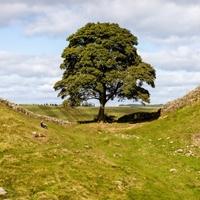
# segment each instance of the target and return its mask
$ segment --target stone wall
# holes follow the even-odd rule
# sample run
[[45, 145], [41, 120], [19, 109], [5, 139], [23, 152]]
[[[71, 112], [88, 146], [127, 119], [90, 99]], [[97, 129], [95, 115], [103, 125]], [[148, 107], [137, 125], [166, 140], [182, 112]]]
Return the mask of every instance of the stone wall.
[[46, 121], [52, 122], [63, 126], [70, 124], [70, 122], [65, 120], [58, 119], [53, 117], [51, 117], [44, 115], [37, 114], [30, 111], [16, 104], [0, 98], [0, 103], [4, 104], [5, 105], [15, 111], [31, 117]]
[[165, 115], [166, 114], [177, 110], [182, 108], [186, 106], [192, 105], [196, 103], [200, 102], [200, 86], [198, 87], [187, 94], [181, 98], [175, 100], [167, 103], [167, 104], [164, 105], [161, 111], [161, 115]]
[[155, 120], [159, 118], [161, 113], [161, 109], [159, 109], [155, 112], [138, 112], [126, 115], [125, 115], [121, 117], [116, 121], [119, 123], [123, 123], [127, 122], [132, 123], [144, 122], [151, 121]]

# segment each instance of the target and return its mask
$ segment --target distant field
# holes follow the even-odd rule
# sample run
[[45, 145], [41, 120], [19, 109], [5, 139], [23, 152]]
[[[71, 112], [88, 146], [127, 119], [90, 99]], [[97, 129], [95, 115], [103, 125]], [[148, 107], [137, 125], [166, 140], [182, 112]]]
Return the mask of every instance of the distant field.
[[[67, 120], [72, 122], [86, 120], [92, 120], [98, 113], [98, 107], [90, 107], [64, 108], [60, 106], [53, 106], [35, 105], [21, 105], [25, 108], [35, 113], [49, 116], [54, 117], [61, 119]], [[157, 110], [158, 108], [154, 106], [155, 107], [151, 107], [137, 106], [136, 107], [130, 106], [132, 107], [127, 106], [128, 107], [124, 106], [120, 107], [106, 107], [106, 114], [110, 115], [115, 116], [116, 119], [124, 115], [125, 115], [137, 112], [152, 112]]]

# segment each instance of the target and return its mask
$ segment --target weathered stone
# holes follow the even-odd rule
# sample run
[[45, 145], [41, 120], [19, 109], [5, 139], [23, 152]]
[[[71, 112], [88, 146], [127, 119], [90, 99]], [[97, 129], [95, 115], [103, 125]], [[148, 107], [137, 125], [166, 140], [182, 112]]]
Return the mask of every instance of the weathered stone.
[[7, 194], [7, 192], [3, 189], [5, 188], [0, 187], [0, 196], [3, 196]]
[[37, 137], [35, 138], [40, 137], [46, 137], [46, 135], [41, 133], [38, 133], [35, 131], [32, 132], [33, 137]]
[[119, 180], [115, 181], [114, 182], [114, 183], [121, 192], [124, 188], [123, 182]]
[[178, 149], [174, 152], [179, 153], [183, 153], [183, 149]]
[[169, 171], [172, 173], [176, 173], [177, 171], [177, 169], [173, 168], [172, 167]]
[[193, 152], [191, 150], [187, 150], [189, 151], [185, 154], [185, 156], [190, 157], [190, 156], [194, 156]]
[[84, 145], [84, 148], [87, 149], [91, 149], [92, 147], [88, 145]]

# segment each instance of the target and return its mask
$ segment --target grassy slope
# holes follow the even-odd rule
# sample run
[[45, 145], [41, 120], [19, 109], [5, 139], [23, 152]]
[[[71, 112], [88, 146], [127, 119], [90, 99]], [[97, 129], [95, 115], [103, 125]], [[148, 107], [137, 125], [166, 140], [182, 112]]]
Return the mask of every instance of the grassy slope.
[[[115, 200], [132, 199], [139, 199], [143, 200], [148, 199], [186, 199], [195, 200], [200, 198], [200, 175], [199, 148], [191, 146], [191, 135], [195, 133], [200, 133], [200, 104], [189, 108], [185, 108], [176, 113], [171, 115], [164, 119], [138, 126], [126, 124], [96, 124], [74, 125], [65, 128], [49, 123], [49, 129], [47, 133], [39, 127], [39, 121], [16, 113], [8, 109], [4, 106], [0, 104], [0, 186], [7, 190], [9, 199], [27, 200], [31, 199], [51, 200], [55, 199], [64, 200], [70, 199], [74, 200], [89, 199], [111, 199]], [[175, 153], [175, 150], [181, 148], [186, 152], [191, 149], [195, 155], [194, 157], [188, 157], [181, 153]], [[43, 139], [36, 139], [32, 137], [32, 130], [49, 135]], [[169, 172], [170, 168], [174, 168], [178, 171], [174, 173]]]
[[[23, 105], [23, 107], [29, 110], [38, 114], [48, 115], [48, 116], [60, 118], [61, 119], [68, 120], [72, 122], [84, 120], [92, 120], [98, 113], [98, 107], [88, 107], [66, 108], [50, 106], [36, 105]], [[125, 107], [108, 107], [106, 108], [106, 112], [107, 114], [115, 116], [117, 118], [118, 118], [126, 114], [130, 114], [134, 112], [143, 112], [141, 111], [151, 112], [157, 110], [157, 108], [155, 107], [127, 107], [123, 106]]]

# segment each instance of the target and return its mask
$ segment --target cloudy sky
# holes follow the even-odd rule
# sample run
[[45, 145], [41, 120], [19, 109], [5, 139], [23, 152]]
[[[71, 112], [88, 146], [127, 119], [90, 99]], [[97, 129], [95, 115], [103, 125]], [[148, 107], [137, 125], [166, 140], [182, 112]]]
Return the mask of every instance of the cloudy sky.
[[118, 22], [120, 26], [128, 29], [137, 36], [139, 41], [138, 50], [144, 61], [151, 63], [155, 68], [157, 72], [156, 88], [151, 90], [151, 103], [163, 103], [181, 96], [187, 92], [200, 84], [200, 0], [98, 0], [0, 0], [0, 7], [0, 97], [5, 98], [18, 103], [46, 103], [61, 102], [57, 97], [57, 93], [53, 89], [54, 83], [61, 78], [62, 73], [59, 68], [61, 61], [60, 56], [66, 44], [66, 37], [88, 22]]

